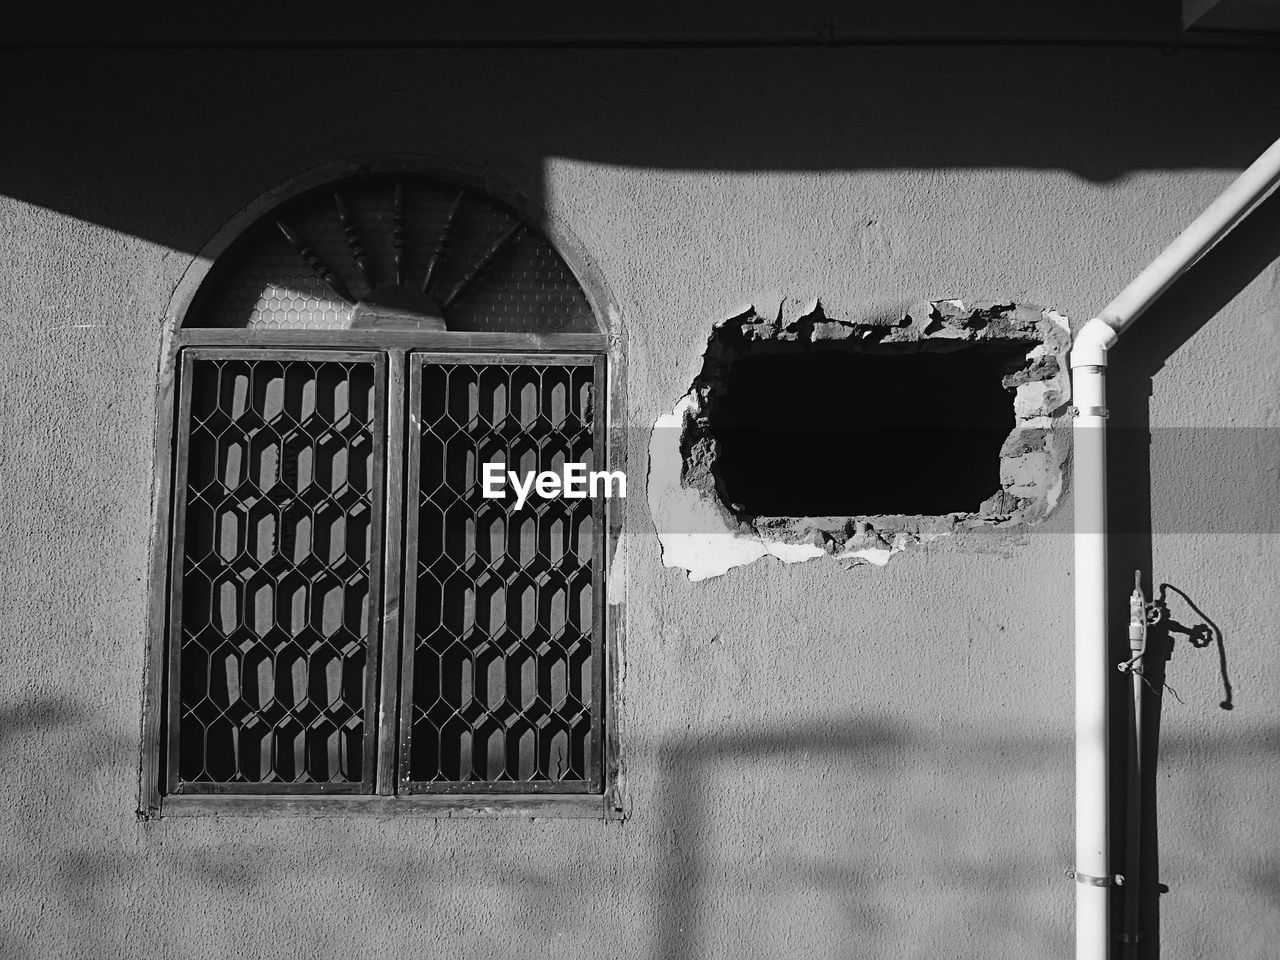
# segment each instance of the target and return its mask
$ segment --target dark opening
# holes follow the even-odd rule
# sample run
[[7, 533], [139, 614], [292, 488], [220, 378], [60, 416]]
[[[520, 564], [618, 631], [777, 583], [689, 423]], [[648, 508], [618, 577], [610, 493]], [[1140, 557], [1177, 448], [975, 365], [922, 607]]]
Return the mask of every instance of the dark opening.
[[999, 489], [999, 451], [1014, 426], [1012, 393], [1002, 387], [1001, 378], [1025, 356], [1025, 345], [1000, 351], [962, 350], [945, 354], [864, 354], [832, 351], [741, 358], [733, 363], [725, 389], [712, 416], [711, 427], [720, 444], [717, 471], [722, 495], [736, 511], [754, 516], [940, 515], [955, 512], [973, 512]]

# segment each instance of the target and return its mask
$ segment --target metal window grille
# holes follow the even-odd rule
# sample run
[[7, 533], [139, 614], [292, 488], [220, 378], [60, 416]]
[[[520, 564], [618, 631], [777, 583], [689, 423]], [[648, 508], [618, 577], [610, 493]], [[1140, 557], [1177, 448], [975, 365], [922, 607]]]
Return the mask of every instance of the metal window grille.
[[187, 351], [183, 363], [171, 610], [169, 792], [369, 792], [373, 777], [374, 695], [377, 649], [375, 630], [382, 512], [384, 360], [375, 354], [325, 352]]
[[407, 650], [403, 667], [400, 778], [404, 792], [563, 791], [599, 790], [601, 770], [602, 658], [597, 647], [602, 625], [604, 499], [531, 498], [517, 511], [511, 495], [501, 501], [483, 497], [481, 467], [499, 461], [521, 476], [538, 471], [560, 472], [568, 461], [593, 469], [595, 451], [603, 449], [603, 418], [595, 403], [597, 382], [603, 384], [603, 359], [589, 356], [456, 356], [415, 354], [411, 359], [408, 503], [406, 628]]
[[[582, 462], [589, 471], [604, 459], [603, 355], [393, 354], [316, 349], [185, 348], [181, 365], [169, 627], [168, 793], [372, 793], [384, 780], [400, 793], [599, 792], [602, 788], [604, 500], [531, 497], [523, 509], [481, 495], [482, 464], [499, 461], [521, 474]], [[403, 634], [397, 682], [378, 682], [383, 643], [402, 641], [380, 631], [402, 609]], [[403, 596], [383, 592], [379, 571], [404, 559]], [[385, 524], [403, 525], [404, 556], [385, 557]], [[387, 452], [403, 449], [406, 461], [388, 465]]]

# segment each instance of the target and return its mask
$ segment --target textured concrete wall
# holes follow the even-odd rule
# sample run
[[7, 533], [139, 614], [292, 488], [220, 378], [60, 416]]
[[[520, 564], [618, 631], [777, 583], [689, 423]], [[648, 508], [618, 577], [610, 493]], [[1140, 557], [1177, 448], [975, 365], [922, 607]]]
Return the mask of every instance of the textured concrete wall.
[[[296, 172], [333, 158], [383, 151], [431, 153], [491, 169], [541, 201], [578, 236], [611, 286], [628, 333], [631, 422], [650, 425], [688, 389], [713, 322], [774, 297], [821, 298], [846, 313], [879, 313], [928, 298], [1003, 298], [1052, 306], [1078, 323], [1114, 293], [1276, 135], [1263, 101], [1280, 81], [1276, 59], [1258, 53], [870, 48], [773, 52], [18, 54], [2, 63], [7, 139], [0, 168], [1, 568], [7, 621], [0, 668], [0, 955], [19, 957], [547, 956], [564, 957], [1064, 957], [1071, 925], [1071, 570], [1069, 501], [1036, 533], [954, 539], [904, 553], [885, 569], [761, 562], [700, 584], [662, 566], [655, 538], [636, 534], [628, 546], [625, 733], [633, 813], [629, 821], [134, 819], [159, 321], [194, 251], [243, 204]], [[1235, 709], [1223, 711], [1218, 652], [1181, 646], [1170, 663], [1159, 772], [1160, 941], [1167, 957], [1263, 957], [1280, 936], [1280, 742], [1275, 443], [1280, 362], [1280, 209], [1275, 201], [1203, 263], [1116, 351], [1115, 424], [1137, 428], [1117, 452], [1118, 568], [1141, 562], [1188, 593], [1222, 629]], [[640, 444], [631, 466], [631, 530], [648, 522]]]

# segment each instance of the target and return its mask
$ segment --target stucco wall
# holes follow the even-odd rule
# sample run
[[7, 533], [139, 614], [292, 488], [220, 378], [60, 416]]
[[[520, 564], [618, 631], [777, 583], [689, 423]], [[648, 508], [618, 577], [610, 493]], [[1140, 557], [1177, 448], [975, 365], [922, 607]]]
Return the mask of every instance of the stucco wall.
[[[1280, 66], [1266, 53], [984, 48], [789, 51], [9, 53], [2, 64], [7, 140], [0, 166], [1, 568], [8, 626], [0, 651], [0, 731], [5, 759], [0, 829], [0, 954], [17, 957], [544, 956], [567, 957], [1066, 957], [1071, 937], [1071, 555], [1069, 498], [1036, 533], [961, 537], [900, 554], [884, 569], [762, 561], [699, 584], [662, 565], [644, 497], [644, 430], [688, 389], [713, 322], [785, 295], [873, 314], [940, 297], [1005, 298], [1054, 307], [1078, 324], [1115, 292], [1276, 135], [1263, 101], [1280, 85]], [[627, 333], [631, 424], [624, 728], [632, 814], [626, 823], [542, 820], [135, 819], [139, 700], [145, 639], [152, 438], [161, 317], [194, 252], [239, 208], [281, 180], [332, 158], [380, 152], [422, 152], [490, 169], [542, 203], [577, 236], [610, 286]], [[1280, 936], [1280, 655], [1273, 641], [1280, 556], [1276, 547], [1280, 210], [1274, 200], [1207, 260], [1115, 350], [1114, 424], [1138, 428], [1121, 447], [1114, 504], [1131, 529], [1115, 546], [1117, 599], [1134, 561], [1189, 593], [1221, 628], [1236, 702], [1224, 712], [1217, 652], [1180, 645], [1170, 665], [1159, 772], [1160, 942], [1167, 957], [1263, 957]]]

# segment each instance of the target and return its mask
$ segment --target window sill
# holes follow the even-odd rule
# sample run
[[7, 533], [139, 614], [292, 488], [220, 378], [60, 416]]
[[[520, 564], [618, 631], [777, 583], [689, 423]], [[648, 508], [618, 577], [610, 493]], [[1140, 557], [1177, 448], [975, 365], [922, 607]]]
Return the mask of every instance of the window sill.
[[621, 819], [623, 815], [609, 803], [607, 795], [420, 795], [406, 796], [280, 796], [171, 796], [162, 798], [156, 818], [198, 816], [243, 816], [259, 818], [292, 817], [386, 818], [403, 816], [435, 818], [476, 818], [499, 817], [540, 818]]

